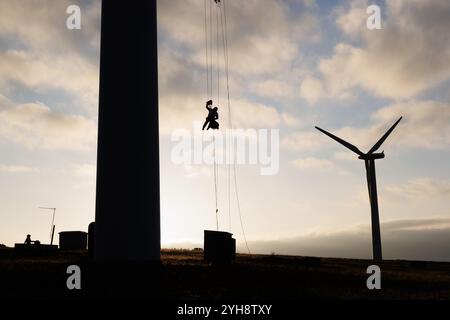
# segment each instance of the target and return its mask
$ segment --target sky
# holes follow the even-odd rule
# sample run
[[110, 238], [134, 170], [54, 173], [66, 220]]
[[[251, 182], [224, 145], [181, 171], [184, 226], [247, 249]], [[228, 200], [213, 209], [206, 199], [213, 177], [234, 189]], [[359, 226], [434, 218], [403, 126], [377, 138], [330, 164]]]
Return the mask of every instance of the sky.
[[[349, 151], [314, 129], [317, 124], [367, 151], [401, 115], [404, 119], [383, 146], [387, 158], [376, 161], [384, 258], [450, 261], [450, 31], [450, 2], [446, 0], [333, 1], [305, 0], [227, 0], [226, 4], [229, 66], [229, 83], [233, 128], [279, 130], [279, 171], [273, 175], [262, 175], [258, 165], [238, 165], [236, 178], [243, 225], [251, 252], [356, 258], [371, 258], [370, 210], [363, 162]], [[0, 0], [0, 242], [9, 245], [23, 241], [28, 233], [42, 242], [49, 241], [51, 211], [38, 209], [39, 206], [56, 207], [56, 231], [85, 230], [95, 216], [95, 187], [101, 2], [96, 0]], [[199, 134], [195, 123], [205, 121], [206, 84], [204, 0], [159, 0], [158, 4], [161, 191], [162, 244], [166, 247], [202, 247], [203, 230], [216, 228], [213, 165], [174, 164], [172, 154], [175, 144], [171, 135], [180, 129]], [[232, 195], [228, 206], [228, 167], [221, 164], [218, 168], [219, 224], [221, 230], [231, 231], [237, 239], [239, 252], [246, 252], [232, 180]], [[81, 7], [81, 30], [66, 29], [67, 7], [73, 3]], [[368, 5], [381, 7], [381, 30], [369, 30], [366, 25]], [[226, 129], [229, 118], [225, 103], [219, 105], [221, 127]], [[221, 102], [226, 101], [223, 64], [221, 78], [222, 89]]]

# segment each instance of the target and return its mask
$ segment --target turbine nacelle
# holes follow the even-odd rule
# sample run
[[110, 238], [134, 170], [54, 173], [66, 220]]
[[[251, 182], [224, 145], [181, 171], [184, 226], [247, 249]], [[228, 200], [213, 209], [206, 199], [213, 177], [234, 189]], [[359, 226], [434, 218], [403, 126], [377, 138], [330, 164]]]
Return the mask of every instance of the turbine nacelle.
[[384, 151], [380, 153], [375, 153], [369, 154], [369, 153], [362, 155], [359, 156], [358, 159], [365, 160], [369, 160], [384, 159], [385, 157]]

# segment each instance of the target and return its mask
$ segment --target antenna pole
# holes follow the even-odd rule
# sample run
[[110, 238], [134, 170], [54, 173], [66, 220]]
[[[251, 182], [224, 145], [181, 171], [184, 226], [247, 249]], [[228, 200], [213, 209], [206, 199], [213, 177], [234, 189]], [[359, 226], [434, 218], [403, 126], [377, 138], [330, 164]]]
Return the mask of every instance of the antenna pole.
[[55, 220], [56, 208], [53, 208], [52, 224], [52, 234], [51, 238], [53, 242], [53, 236], [55, 227], [54, 222]]
[[55, 219], [56, 212], [56, 208], [42, 207], [37, 207], [40, 209], [47, 210], [51, 210], [53, 211], [52, 218], [51, 226], [51, 230], [50, 234], [51, 244], [53, 243], [53, 239], [54, 235], [55, 227], [54, 223]]
[[55, 225], [52, 226], [51, 240], [50, 245], [53, 245], [54, 234], [55, 230]]

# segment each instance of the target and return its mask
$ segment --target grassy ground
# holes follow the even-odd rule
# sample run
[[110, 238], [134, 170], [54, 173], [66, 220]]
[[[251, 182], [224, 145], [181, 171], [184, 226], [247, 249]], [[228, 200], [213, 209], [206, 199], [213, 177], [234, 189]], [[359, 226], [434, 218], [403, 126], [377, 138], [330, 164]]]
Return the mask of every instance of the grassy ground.
[[[162, 251], [162, 264], [134, 263], [95, 263], [90, 260], [85, 252], [69, 252], [47, 257], [19, 257], [10, 249], [0, 249], [0, 297], [10, 299], [42, 299], [55, 298], [59, 299], [158, 298], [167, 299], [208, 300], [249, 299], [253, 300], [276, 299], [437, 299], [450, 300], [450, 263], [394, 261], [387, 261], [382, 263], [382, 291], [369, 291], [366, 287], [366, 268], [373, 262], [361, 260], [253, 255], [238, 255], [235, 264], [225, 267], [213, 267], [203, 262], [202, 252], [171, 250]], [[66, 289], [66, 268], [73, 264], [80, 265], [82, 272], [82, 290], [74, 292]]]

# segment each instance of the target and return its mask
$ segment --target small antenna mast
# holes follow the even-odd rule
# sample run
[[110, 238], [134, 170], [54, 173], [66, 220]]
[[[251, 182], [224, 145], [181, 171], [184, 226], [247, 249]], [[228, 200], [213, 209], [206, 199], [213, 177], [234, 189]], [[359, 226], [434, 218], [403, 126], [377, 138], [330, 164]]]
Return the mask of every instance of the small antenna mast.
[[53, 212], [51, 225], [50, 236], [50, 245], [54, 244], [53, 243], [53, 240], [54, 236], [55, 226], [54, 224], [56, 212], [56, 208], [44, 207], [39, 207], [39, 209], [48, 210], [52, 210]]

